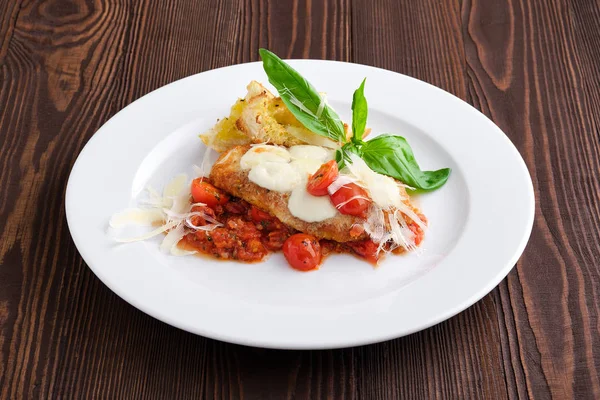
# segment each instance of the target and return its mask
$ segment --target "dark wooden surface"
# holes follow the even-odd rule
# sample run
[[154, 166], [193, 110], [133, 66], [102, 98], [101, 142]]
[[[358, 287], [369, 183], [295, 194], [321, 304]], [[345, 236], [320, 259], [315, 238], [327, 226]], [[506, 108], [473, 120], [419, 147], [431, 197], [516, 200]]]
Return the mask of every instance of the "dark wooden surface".
[[[599, 399], [600, 393], [600, 3], [596, 0], [329, 0], [250, 0], [240, 1], [178, 0], [0, 0], [0, 399], [43, 398], [226, 398], [263, 399], [512, 398]], [[465, 312], [428, 330], [386, 343], [333, 351], [274, 351], [231, 345], [189, 334], [157, 321], [119, 299], [92, 274], [78, 254], [66, 226], [63, 197], [69, 172], [82, 146], [106, 120], [133, 100], [169, 82], [204, 70], [257, 59], [258, 46], [265, 46], [283, 56], [336, 59], [374, 65], [411, 75], [445, 89], [477, 107], [496, 122], [518, 147], [531, 172], [536, 192], [536, 218], [530, 243], [516, 267], [496, 289]]]

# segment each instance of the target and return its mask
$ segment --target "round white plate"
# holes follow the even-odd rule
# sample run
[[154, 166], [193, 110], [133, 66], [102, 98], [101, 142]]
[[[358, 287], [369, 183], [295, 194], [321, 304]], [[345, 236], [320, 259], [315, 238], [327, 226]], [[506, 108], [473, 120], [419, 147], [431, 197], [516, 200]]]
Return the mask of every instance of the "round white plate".
[[388, 257], [377, 269], [349, 255], [332, 255], [317, 272], [301, 273], [289, 268], [280, 253], [257, 265], [218, 261], [200, 257], [175, 257], [159, 252], [160, 239], [124, 245], [115, 243], [106, 231], [111, 214], [136, 204], [149, 184], [158, 189], [182, 171], [193, 176], [193, 165], [199, 163], [205, 150], [197, 136], [227, 114], [236, 98], [245, 96], [245, 87], [252, 79], [267, 83], [261, 63], [242, 64], [201, 73], [167, 85], [139, 99], [110, 119], [89, 141], [75, 163], [66, 190], [66, 208], [68, 224], [75, 243], [86, 263], [107, 286], [129, 303], [157, 319], [190, 332], [225, 341], [261, 347], [297, 349], [335, 348], [373, 343], [417, 332], [457, 314], [484, 296], [506, 276], [523, 251], [531, 231], [534, 212], [533, 187], [526, 165], [513, 144], [497, 126], [467, 103], [429, 84], [389, 71], [361, 65], [329, 61], [297, 60], [289, 62], [320, 90], [327, 92], [328, 100], [345, 121], [349, 121], [353, 90], [367, 77], [365, 93], [369, 104], [369, 125], [375, 133], [393, 133], [407, 137], [423, 170], [452, 167], [451, 177], [442, 189], [416, 197], [430, 224], [420, 254]]

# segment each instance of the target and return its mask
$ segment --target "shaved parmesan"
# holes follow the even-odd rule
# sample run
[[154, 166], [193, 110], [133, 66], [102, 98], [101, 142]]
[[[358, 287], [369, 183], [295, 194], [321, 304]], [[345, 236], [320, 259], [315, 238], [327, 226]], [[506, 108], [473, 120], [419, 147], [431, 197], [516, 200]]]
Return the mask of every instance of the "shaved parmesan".
[[353, 177], [348, 175], [344, 175], [340, 174], [329, 186], [328, 189], [328, 193], [331, 195], [337, 192], [340, 188], [345, 186], [349, 184], [350, 183], [358, 183], [357, 179]]
[[176, 246], [171, 249], [170, 254], [174, 256], [186, 256], [191, 255], [199, 253], [198, 252], [194, 250], [186, 250], [182, 249], [177, 246]]
[[[378, 251], [390, 251], [398, 247], [402, 247], [406, 250], [412, 250], [416, 249], [415, 240], [415, 235], [408, 226], [406, 218], [411, 218], [422, 230], [426, 229], [426, 225], [409, 205], [405, 203], [409, 199], [401, 187], [393, 178], [379, 174], [369, 168], [362, 158], [350, 152], [346, 167], [338, 177], [328, 188], [329, 194], [333, 194], [341, 188], [350, 183], [354, 183], [366, 189], [372, 202], [366, 221], [363, 222], [362, 226], [373, 242], [378, 243]], [[360, 196], [356, 196], [337, 206], [342, 206], [355, 198], [363, 198]]]
[[328, 105], [326, 93], [322, 92], [319, 92], [320, 99], [320, 103], [317, 110], [316, 114], [317, 118], [320, 118], [324, 109], [325, 105]]
[[132, 209], [127, 209], [121, 212], [114, 214], [109, 221], [109, 225], [113, 228], [119, 228], [129, 224], [147, 225], [151, 225], [154, 223], [164, 221], [164, 213], [159, 209], [146, 209], [134, 208]]
[[364, 186], [368, 190], [373, 202], [383, 208], [399, 207], [402, 203], [402, 198], [396, 182], [393, 178], [379, 174], [370, 169], [363, 159], [353, 153], [349, 153], [350, 161], [346, 165], [349, 170]]
[[171, 252], [172, 249], [177, 246], [179, 242], [186, 234], [184, 224], [178, 224], [174, 229], [170, 230], [164, 238], [160, 246], [161, 251], [166, 252]]
[[372, 207], [368, 215], [367, 220], [363, 223], [363, 227], [370, 237], [375, 243], [385, 243], [384, 238], [387, 232], [385, 224], [385, 216], [384, 211], [377, 207]]
[[168, 199], [178, 196], [187, 185], [188, 181], [188, 176], [185, 174], [178, 175], [166, 185], [163, 191], [163, 198]]
[[289, 97], [289, 101], [301, 110], [310, 116], [314, 119], [318, 119], [318, 117], [314, 114], [298, 99], [294, 96], [293, 92], [291, 92], [288, 88], [284, 87], [281, 91], [280, 89], [280, 94], [284, 93], [288, 95]]
[[285, 128], [290, 134], [303, 142], [307, 143], [307, 144], [326, 147], [334, 150], [340, 148], [339, 144], [323, 136], [318, 135], [306, 129], [306, 128], [289, 125], [288, 124]]
[[202, 162], [199, 168], [196, 165], [195, 172], [198, 177], [208, 177], [213, 166], [219, 157], [219, 153], [212, 148], [208, 147], [206, 149], [202, 159]]
[[[160, 246], [161, 250], [177, 256], [188, 255], [197, 252], [179, 249], [177, 245], [187, 233], [197, 230], [211, 230], [222, 225], [213, 218], [200, 211], [191, 211], [194, 206], [204, 206], [203, 202], [190, 204], [190, 183], [186, 175], [182, 174], [177, 176], [165, 186], [162, 197], [154, 189], [147, 187], [149, 198], [142, 202], [151, 207], [130, 209], [114, 214], [110, 221], [111, 228], [119, 228], [129, 224], [143, 225], [163, 221], [163, 225], [151, 231], [135, 237], [125, 238], [116, 238], [116, 242], [127, 243], [149, 239], [162, 233], [167, 232]], [[196, 216], [200, 216], [211, 223], [205, 226], [196, 226], [192, 224], [190, 218]]]
[[176, 226], [179, 222], [173, 221], [158, 228], [146, 233], [139, 236], [128, 238], [116, 238], [115, 240], [120, 243], [129, 243], [133, 242], [146, 240], [153, 237], [158, 235]]
[[399, 207], [398, 206], [398, 210], [407, 216], [418, 225], [421, 229], [425, 230], [427, 227], [423, 221], [420, 218], [412, 209], [412, 208], [405, 204], [406, 203], [401, 203]]
[[197, 231], [211, 231], [219, 227], [223, 226], [222, 224], [218, 223], [213, 223], [206, 225], [199, 226], [195, 225], [191, 222], [191, 219], [186, 219], [185, 222], [186, 226], [193, 229]]

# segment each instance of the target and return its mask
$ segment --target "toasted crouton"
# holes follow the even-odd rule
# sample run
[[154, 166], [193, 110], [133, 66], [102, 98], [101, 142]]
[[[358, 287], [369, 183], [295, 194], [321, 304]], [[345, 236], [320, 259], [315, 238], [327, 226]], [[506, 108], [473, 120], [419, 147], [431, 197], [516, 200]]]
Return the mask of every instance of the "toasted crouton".
[[232, 147], [239, 145], [245, 145], [251, 143], [250, 138], [242, 132], [237, 129], [236, 122], [241, 114], [246, 105], [245, 99], [238, 99], [235, 104], [231, 107], [230, 116], [219, 120], [215, 126], [208, 131], [199, 136], [205, 145], [219, 152], [225, 151]]
[[209, 147], [222, 152], [239, 145], [245, 145], [253, 143], [269, 143], [288, 147], [301, 144], [314, 144], [333, 148], [337, 147], [333, 141], [315, 134], [306, 129], [294, 116], [279, 97], [276, 97], [260, 83], [253, 81], [247, 86], [248, 91], [245, 99], [239, 99], [231, 108], [230, 116], [221, 120], [209, 131], [200, 135], [203, 142]]
[[287, 147], [304, 143], [289, 133], [284, 125], [279, 122], [269, 110], [269, 104], [273, 99], [265, 94], [253, 97], [242, 112], [236, 122], [236, 126], [239, 131], [244, 133], [254, 143], [264, 143], [266, 142], [279, 145], [287, 146]]

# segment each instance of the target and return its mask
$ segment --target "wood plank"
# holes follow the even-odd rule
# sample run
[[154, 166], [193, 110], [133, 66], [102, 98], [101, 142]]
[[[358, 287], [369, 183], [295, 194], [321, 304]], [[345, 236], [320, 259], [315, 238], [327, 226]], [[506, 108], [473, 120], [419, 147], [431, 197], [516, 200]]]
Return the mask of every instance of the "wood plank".
[[501, 286], [500, 295], [507, 330], [502, 330], [503, 351], [511, 360], [508, 384], [512, 397], [599, 398], [598, 317], [598, 264], [593, 262], [600, 254], [598, 206], [600, 193], [598, 181], [588, 171], [598, 171], [598, 115], [589, 112], [598, 96], [598, 87], [593, 88], [585, 81], [595, 79], [589, 68], [589, 53], [580, 52], [578, 37], [593, 35], [594, 30], [576, 23], [571, 5], [564, 1], [549, 3], [541, 1], [509, 1], [505, 3], [470, 0], [463, 3], [463, 28], [471, 99], [505, 131], [523, 155], [531, 173], [536, 191], [536, 220], [528, 248], [506, 283]]
[[[316, 0], [164, 1], [74, 0], [69, 2], [0, 2], [0, 184], [4, 189], [0, 194], [0, 254], [0, 398], [97, 397], [299, 399], [342, 398], [599, 398], [600, 340], [599, 298], [600, 214], [600, 144], [599, 4], [593, 1], [560, 0], [553, 2], [513, 0], [491, 2], [478, 0], [402, 2], [390, 0]], [[265, 46], [288, 58], [328, 58], [379, 66], [417, 77], [463, 98], [484, 112], [504, 130], [524, 156], [536, 186], [536, 221], [531, 241], [516, 270], [489, 295], [463, 313], [426, 331], [381, 344], [331, 351], [274, 351], [227, 344], [186, 333], [147, 316], [118, 298], [93, 275], [77, 253], [66, 227], [63, 203], [67, 176], [82, 146], [109, 117], [140, 96], [174, 80], [212, 68], [258, 59], [257, 48]]]
[[[375, 398], [506, 398], [506, 393], [502, 349], [499, 342], [498, 293], [493, 293], [460, 315], [427, 331], [381, 345], [370, 346], [365, 349], [367, 366], [374, 362], [374, 367], [357, 369], [363, 393], [375, 394]], [[353, 9], [360, 9], [361, 13], [353, 13], [353, 61], [389, 69], [429, 82], [463, 99], [468, 98], [465, 70], [465, 60], [460, 6], [458, 2], [442, 2], [432, 1], [410, 2], [375, 1], [369, 6], [365, 1], [354, 1]]]

